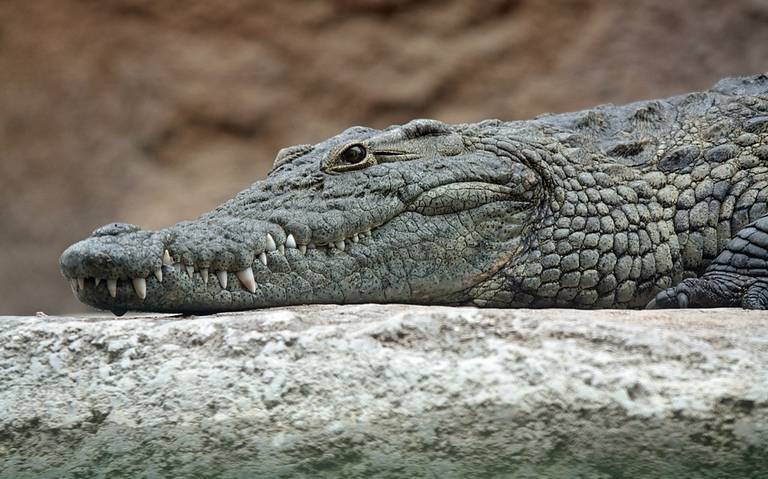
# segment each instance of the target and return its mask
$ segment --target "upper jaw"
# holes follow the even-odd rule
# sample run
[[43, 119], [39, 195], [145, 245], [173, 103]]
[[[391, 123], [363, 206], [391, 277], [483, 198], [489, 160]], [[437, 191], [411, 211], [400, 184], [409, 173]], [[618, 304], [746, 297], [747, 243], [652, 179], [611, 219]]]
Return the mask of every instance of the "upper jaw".
[[130, 310], [139, 310], [177, 312], [205, 312], [275, 305], [279, 302], [256, 304], [243, 294], [256, 292], [258, 278], [268, 281], [271, 272], [291, 272], [290, 263], [300, 262], [313, 250], [324, 255], [342, 253], [354, 244], [372, 246], [371, 228], [366, 228], [336, 240], [323, 243], [298, 239], [274, 223], [268, 228], [251, 226], [253, 235], [218, 242], [218, 250], [205, 240], [210, 234], [206, 235], [193, 231], [199, 226], [192, 222], [158, 231], [142, 231], [137, 229], [114, 235], [96, 235], [70, 246], [60, 257], [61, 269], [79, 300], [98, 308], [111, 310], [118, 314]]

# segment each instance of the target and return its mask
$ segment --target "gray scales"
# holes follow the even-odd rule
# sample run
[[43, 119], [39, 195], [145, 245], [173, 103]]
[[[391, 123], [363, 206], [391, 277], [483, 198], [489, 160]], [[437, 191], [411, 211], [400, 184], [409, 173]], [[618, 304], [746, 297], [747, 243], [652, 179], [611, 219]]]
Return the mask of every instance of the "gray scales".
[[418, 120], [381, 130], [355, 126], [319, 144], [281, 149], [268, 176], [202, 217], [153, 232], [125, 224], [108, 224], [66, 250], [61, 257], [61, 268], [81, 302], [122, 315], [126, 310], [201, 313], [297, 304], [386, 302], [503, 307], [553, 307], [608, 308], [740, 306], [765, 310], [768, 304], [768, 75], [723, 79], [709, 91], [620, 106], [605, 105], [581, 112], [543, 115], [533, 120], [450, 125], [432, 120]]

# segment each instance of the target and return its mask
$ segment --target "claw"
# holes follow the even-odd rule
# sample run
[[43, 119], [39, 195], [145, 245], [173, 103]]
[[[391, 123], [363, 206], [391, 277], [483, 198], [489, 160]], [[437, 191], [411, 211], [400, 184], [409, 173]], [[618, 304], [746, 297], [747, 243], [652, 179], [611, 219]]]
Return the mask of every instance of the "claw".
[[687, 294], [681, 292], [677, 294], [677, 299], [678, 307], [682, 309], [684, 309], [688, 307], [689, 301]]
[[658, 305], [657, 306], [656, 298], [653, 298], [645, 307], [645, 309], [660, 309]]

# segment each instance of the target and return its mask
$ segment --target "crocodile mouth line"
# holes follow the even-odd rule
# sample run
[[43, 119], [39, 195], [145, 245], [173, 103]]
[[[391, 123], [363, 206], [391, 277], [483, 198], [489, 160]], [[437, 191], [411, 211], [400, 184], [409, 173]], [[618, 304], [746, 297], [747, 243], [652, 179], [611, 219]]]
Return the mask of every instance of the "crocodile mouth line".
[[[185, 278], [189, 281], [195, 281], [195, 275], [199, 275], [203, 284], [206, 288], [216, 284], [223, 290], [227, 290], [230, 283], [229, 278], [230, 273], [234, 274], [243, 288], [254, 294], [256, 290], [256, 283], [252, 266], [236, 271], [229, 271], [225, 270], [213, 271], [210, 268], [181, 263], [171, 249], [167, 248], [162, 251], [161, 266], [155, 269], [152, 275], [159, 285], [163, 283], [164, 274], [175, 272], [178, 278]], [[266, 248], [254, 255], [254, 263], [259, 262], [268, 267], [270, 254], [278, 254], [284, 257], [289, 254], [299, 254], [303, 256], [307, 254], [308, 250], [316, 250], [328, 253], [335, 251], [344, 251], [353, 244], [360, 243], [370, 245], [377, 226], [353, 234], [345, 238], [325, 243], [311, 242], [299, 245], [292, 234], [288, 234], [284, 242], [276, 241], [271, 234], [266, 233]], [[71, 288], [77, 298], [79, 292], [93, 288], [104, 287], [112, 298], [116, 298], [121, 283], [130, 282], [134, 294], [142, 301], [147, 298], [147, 282], [151, 277], [125, 278], [80, 277], [74, 278], [67, 277]], [[211, 276], [215, 276], [216, 281], [211, 281]], [[289, 250], [296, 253], [287, 253]]]

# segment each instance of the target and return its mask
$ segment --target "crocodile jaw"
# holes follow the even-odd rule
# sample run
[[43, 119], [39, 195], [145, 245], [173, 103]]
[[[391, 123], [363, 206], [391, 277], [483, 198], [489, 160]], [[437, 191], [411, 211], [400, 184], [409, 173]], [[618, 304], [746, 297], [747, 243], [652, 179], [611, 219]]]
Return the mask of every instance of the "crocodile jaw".
[[[322, 245], [297, 243], [293, 235], [264, 234], [264, 250], [254, 254], [255, 260], [247, 265], [225, 267], [215, 264], [204, 267], [184, 264], [182, 256], [172, 253], [164, 247], [161, 238], [168, 238], [168, 230], [145, 232], [151, 240], [144, 241], [141, 254], [119, 254], [119, 245], [109, 249], [98, 236], [77, 243], [66, 250], [61, 259], [62, 269], [69, 278], [71, 286], [78, 299], [87, 304], [121, 314], [127, 310], [190, 313], [207, 313], [229, 310], [238, 310], [307, 302], [342, 302], [344, 296], [332, 294], [333, 288], [318, 288], [319, 283], [331, 281], [329, 277], [313, 274], [312, 270], [322, 271], [330, 260], [337, 266], [350, 260], [344, 257], [353, 251], [362, 256], [372, 247], [374, 231], [366, 230], [334, 243]], [[120, 263], [121, 257], [128, 257], [137, 262], [128, 267]], [[93, 263], [99, 261], [99, 257], [111, 259], [100, 269]], [[313, 277], [316, 284], [312, 286], [307, 279]]]
[[[380, 227], [357, 232], [346, 238], [324, 244], [298, 243], [292, 234], [272, 232], [264, 235], [264, 250], [256, 252], [242, 264], [226, 269], [216, 263], [203, 267], [183, 264], [184, 258], [163, 248], [163, 238], [168, 238], [168, 231], [142, 232], [146, 237], [141, 254], [129, 256], [139, 261], [129, 268], [120, 263], [121, 254], [105, 246], [102, 237], [89, 238], [70, 247], [62, 256], [62, 267], [77, 298], [84, 303], [121, 314], [128, 310], [187, 313], [206, 313], [308, 303], [353, 303], [376, 302], [451, 303], [468, 301], [465, 291], [488, 277], [509, 261], [519, 246], [520, 233], [527, 213], [519, 212], [513, 215], [521, 226], [507, 229], [509, 235], [505, 241], [493, 242], [468, 234], [462, 237], [462, 247], [468, 259], [455, 257], [456, 238], [449, 235], [455, 226], [450, 218], [439, 218], [421, 232], [436, 235], [434, 241], [423, 241], [415, 234], [409, 238], [396, 234], [414, 225], [414, 213], [403, 213]], [[100, 258], [110, 260], [96, 265]]]

